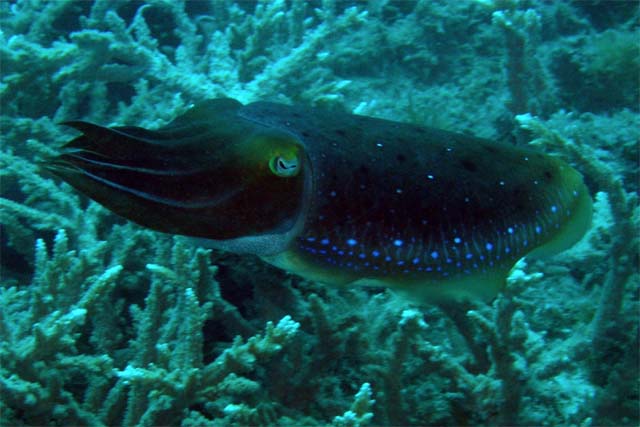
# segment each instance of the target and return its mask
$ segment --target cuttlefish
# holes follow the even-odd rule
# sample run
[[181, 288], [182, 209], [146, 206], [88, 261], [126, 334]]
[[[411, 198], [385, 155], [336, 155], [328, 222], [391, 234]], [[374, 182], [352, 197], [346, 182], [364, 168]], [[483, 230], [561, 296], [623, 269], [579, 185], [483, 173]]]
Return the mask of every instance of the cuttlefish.
[[422, 302], [446, 297], [491, 299], [504, 285], [508, 274], [518, 260], [529, 255], [549, 255], [567, 249], [581, 238], [590, 224], [593, 203], [580, 173], [560, 159], [533, 150], [448, 131], [351, 114], [263, 102], [244, 105], [234, 99], [214, 99], [197, 104], [159, 130], [150, 130], [132, 126], [104, 127], [79, 120], [65, 123], [83, 133], [65, 145], [61, 154], [46, 161], [44, 166], [82, 193], [125, 218], [155, 230], [198, 238], [215, 248], [238, 253], [254, 253], [273, 265], [312, 280], [339, 285], [363, 284], [387, 286]]

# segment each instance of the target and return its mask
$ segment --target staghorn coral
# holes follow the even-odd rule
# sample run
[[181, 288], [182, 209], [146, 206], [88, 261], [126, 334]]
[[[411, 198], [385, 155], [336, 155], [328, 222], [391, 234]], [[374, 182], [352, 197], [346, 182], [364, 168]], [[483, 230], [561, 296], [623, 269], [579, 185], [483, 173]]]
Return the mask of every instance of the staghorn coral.
[[114, 361], [107, 355], [83, 354], [78, 346], [82, 328], [97, 311], [105, 308], [105, 302], [122, 270], [122, 266], [115, 265], [102, 272], [98, 272], [95, 260], [100, 256], [106, 245], [93, 245], [92, 250], [80, 255], [69, 249], [66, 233], [60, 230], [56, 237], [50, 259], [43, 240], [38, 240], [36, 247], [36, 267], [32, 288], [2, 287], [2, 343], [0, 379], [3, 398], [1, 409], [7, 423], [47, 424], [53, 418], [68, 423], [99, 424], [96, 414], [78, 403], [72, 391], [64, 385], [82, 375], [87, 383], [94, 377], [109, 375]]
[[[156, 425], [162, 422], [179, 423], [187, 414], [189, 406], [208, 403], [204, 412], [211, 417], [227, 414], [217, 425], [225, 425], [242, 419], [238, 414], [225, 409], [235, 398], [253, 400], [250, 396], [259, 393], [259, 384], [240, 375], [251, 373], [258, 364], [278, 353], [297, 332], [299, 324], [286, 316], [275, 325], [268, 321], [264, 335], [257, 335], [244, 342], [237, 336], [232, 345], [208, 363], [204, 363], [202, 330], [205, 322], [211, 315], [212, 302], [199, 303], [215, 295], [214, 269], [205, 262], [208, 252], [190, 250], [179, 244], [174, 245], [170, 255], [173, 269], [153, 264], [146, 267], [154, 274], [143, 310], [134, 305], [129, 305], [136, 335], [127, 352], [130, 359], [127, 363], [112, 352], [123, 343], [104, 329], [117, 325], [118, 309], [114, 314], [108, 300], [123, 269], [123, 265], [114, 265], [97, 276], [95, 260], [101, 258], [107, 246], [106, 242], [90, 245], [91, 250], [69, 251], [66, 232], [59, 231], [50, 258], [42, 239], [37, 242], [35, 277], [30, 289], [2, 288], [2, 365], [0, 376], [4, 420], [9, 423], [46, 424], [53, 421], [64, 424], [109, 425]], [[109, 337], [98, 342], [98, 337]]]
[[373, 415], [370, 411], [375, 402], [372, 398], [372, 394], [370, 384], [364, 383], [356, 394], [355, 399], [350, 409], [341, 416], [335, 417], [332, 424], [337, 427], [356, 427], [364, 425], [368, 425]]
[[[592, 362], [590, 366], [592, 380], [597, 386], [630, 390], [624, 393], [637, 393], [638, 387], [637, 383], [619, 382], [619, 369], [626, 369], [638, 358], [631, 353], [628, 357], [617, 358], [611, 371], [611, 354], [626, 348], [633, 348], [638, 339], [639, 327], [632, 312], [637, 312], [638, 304], [637, 296], [639, 291], [638, 258], [640, 240], [637, 232], [640, 228], [638, 221], [638, 194], [637, 181], [627, 182], [619, 175], [620, 171], [614, 171], [601, 161], [596, 153], [597, 145], [587, 148], [574, 141], [570, 141], [553, 127], [549, 127], [530, 115], [517, 116], [522, 127], [533, 132], [538, 138], [531, 143], [547, 147], [552, 146], [555, 150], [563, 152], [581, 166], [599, 189], [605, 192], [611, 217], [610, 228], [611, 239], [605, 261], [608, 267], [602, 271], [599, 279], [603, 283], [599, 305], [590, 326], [592, 344], [591, 348]], [[628, 130], [633, 138], [627, 143], [637, 145], [640, 138], [637, 127]], [[605, 405], [601, 400], [608, 400], [605, 393], [599, 393], [599, 401], [595, 403], [602, 410]], [[581, 136], [581, 127], [579, 123], [572, 127], [572, 136]], [[618, 333], [621, 324], [628, 324], [627, 333]], [[598, 414], [597, 423], [607, 418], [606, 411]], [[638, 165], [634, 164], [633, 176], [637, 174]], [[610, 366], [603, 370], [605, 363]]]

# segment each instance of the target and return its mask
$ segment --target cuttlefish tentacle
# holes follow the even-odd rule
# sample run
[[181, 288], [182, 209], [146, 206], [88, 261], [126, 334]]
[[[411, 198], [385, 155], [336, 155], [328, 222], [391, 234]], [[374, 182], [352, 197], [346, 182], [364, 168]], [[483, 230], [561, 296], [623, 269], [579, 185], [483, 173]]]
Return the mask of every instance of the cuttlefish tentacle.
[[504, 284], [506, 276], [517, 260], [530, 254], [547, 255], [566, 249], [579, 240], [590, 224], [592, 201], [580, 174], [563, 161], [535, 151], [460, 134], [374, 118], [261, 102], [245, 105], [230, 99], [215, 99], [197, 105], [164, 127], [154, 131], [136, 127], [107, 128], [79, 121], [65, 123], [82, 132], [44, 165], [77, 189], [122, 216], [156, 230], [206, 239], [212, 246], [236, 252], [253, 252], [272, 264], [309, 278], [329, 283], [385, 285], [425, 301], [451, 296], [491, 298]]

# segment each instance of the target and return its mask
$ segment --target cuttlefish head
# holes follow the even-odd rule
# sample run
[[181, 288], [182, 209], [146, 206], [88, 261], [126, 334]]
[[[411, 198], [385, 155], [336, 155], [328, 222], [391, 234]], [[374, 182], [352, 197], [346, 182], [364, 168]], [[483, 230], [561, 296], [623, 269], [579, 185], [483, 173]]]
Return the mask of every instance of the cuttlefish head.
[[[116, 213], [141, 225], [163, 232], [222, 241], [261, 237], [268, 239], [289, 234], [302, 222], [304, 200], [310, 167], [302, 145], [295, 137], [284, 132], [261, 127], [238, 118], [233, 112], [241, 104], [230, 100], [218, 100], [194, 108], [165, 127], [155, 131], [134, 127], [107, 128], [80, 121], [64, 123], [83, 133], [64, 146], [61, 154], [42, 163], [44, 167], [86, 195]], [[265, 249], [250, 249], [246, 251], [261, 252]]]

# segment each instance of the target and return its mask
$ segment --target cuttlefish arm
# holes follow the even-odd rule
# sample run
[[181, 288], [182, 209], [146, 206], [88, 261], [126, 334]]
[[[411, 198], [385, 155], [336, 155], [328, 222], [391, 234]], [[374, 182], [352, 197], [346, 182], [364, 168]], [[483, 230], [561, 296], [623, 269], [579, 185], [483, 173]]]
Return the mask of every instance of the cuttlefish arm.
[[[300, 142], [291, 135], [238, 118], [235, 114], [242, 104], [232, 99], [208, 100], [159, 130], [148, 130], [137, 127], [118, 127], [108, 128], [81, 121], [63, 123], [83, 133], [64, 146], [61, 155], [43, 162], [43, 166], [89, 197], [116, 213], [141, 225], [163, 232], [228, 242], [243, 237], [246, 248], [228, 247], [245, 252], [268, 252], [280, 251], [299, 221], [305, 184], [306, 162]], [[257, 239], [247, 240], [247, 236], [263, 236], [261, 244]]]
[[580, 239], [591, 222], [592, 202], [581, 175], [562, 160], [531, 150], [446, 131], [355, 115], [262, 102], [243, 105], [231, 99], [217, 99], [198, 104], [163, 128], [154, 131], [135, 127], [107, 128], [83, 122], [67, 122], [83, 134], [64, 146], [62, 154], [45, 162], [45, 167], [91, 198], [115, 212], [142, 225], [160, 231], [207, 239], [214, 247], [235, 252], [251, 252], [277, 266], [310, 279], [337, 284], [371, 284], [388, 286], [425, 302], [448, 296], [492, 298], [504, 285], [506, 276], [517, 261], [530, 254], [547, 255], [566, 249]]

